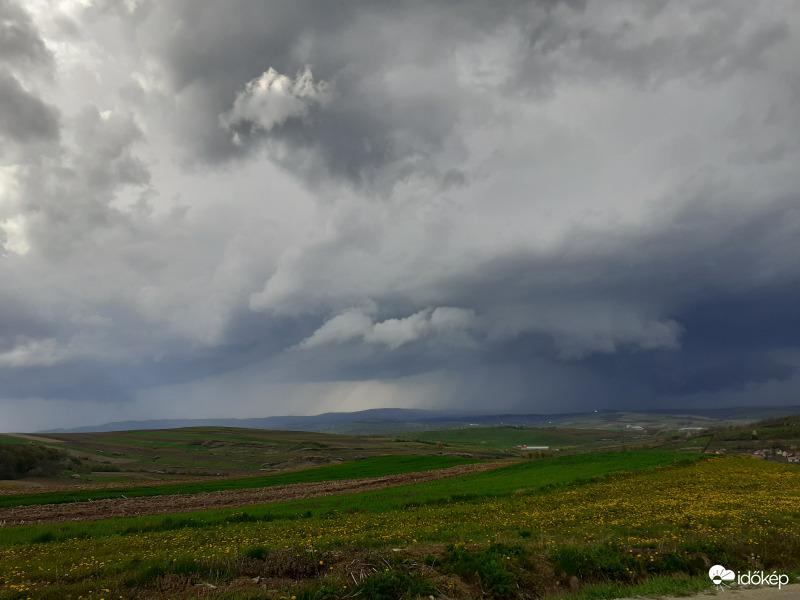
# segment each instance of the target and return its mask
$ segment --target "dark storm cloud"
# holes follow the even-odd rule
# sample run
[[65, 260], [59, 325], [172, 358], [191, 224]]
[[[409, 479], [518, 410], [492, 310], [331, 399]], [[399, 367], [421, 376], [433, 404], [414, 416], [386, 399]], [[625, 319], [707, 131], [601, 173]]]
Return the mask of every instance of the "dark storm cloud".
[[[472, 309], [480, 317], [471, 337], [477, 346], [454, 349], [432, 346], [419, 337], [393, 351], [356, 343], [361, 330], [343, 321], [335, 337], [328, 335], [329, 353], [321, 349], [307, 350], [306, 377], [343, 377], [358, 380], [377, 373], [398, 378], [438, 367], [456, 373], [493, 365], [486, 381], [469, 387], [488, 390], [499, 369], [513, 374], [514, 382], [535, 397], [545, 371], [573, 371], [561, 384], [583, 371], [594, 380], [593, 402], [656, 406], [675, 395], [742, 390], [772, 381], [789, 381], [797, 368], [779, 353], [798, 349], [796, 306], [800, 299], [800, 270], [790, 257], [797, 255], [800, 224], [797, 202], [793, 197], [755, 214], [734, 216], [725, 205], [714, 207], [695, 203], [673, 219], [675, 228], [656, 235], [629, 234], [612, 239], [580, 233], [568, 252], [544, 258], [532, 252], [508, 254], [484, 263], [473, 264], [461, 275], [438, 279], [435, 286], [425, 290], [421, 301], [430, 305], [454, 305]], [[376, 322], [409, 314], [408, 300], [392, 290], [374, 298], [380, 306], [396, 308], [374, 318]], [[705, 187], [706, 200], [715, 192]]]
[[16, 344], [16, 340], [25, 336], [30, 336], [36, 339], [46, 339], [52, 337], [57, 329], [52, 324], [44, 322], [31, 307], [9, 290], [1, 290], [0, 295], [0, 353], [12, 349]]
[[[243, 1], [223, 6], [176, 3], [154, 9], [138, 31], [169, 73], [171, 84], [181, 99], [181, 127], [185, 140], [207, 161], [228, 161], [266, 144], [274, 160], [315, 184], [325, 175], [342, 178], [382, 193], [412, 176], [426, 176], [444, 186], [466, 180], [459, 167], [463, 130], [502, 117], [497, 107], [479, 93], [498, 89], [511, 94], [532, 90], [549, 97], [560, 81], [617, 79], [654, 89], [675, 78], [707, 87], [742, 70], [758, 70], [764, 54], [789, 36], [788, 26], [776, 19], [753, 23], [746, 18], [749, 7], [741, 3], [699, 7], [621, 2], [612, 9], [572, 2], [491, 3], [478, 1], [458, 4], [458, 8], [398, 2], [383, 6], [350, 1], [331, 6], [300, 2], [262, 3]], [[292, 80], [310, 66], [315, 80], [332, 86], [326, 103], [312, 103], [301, 113], [284, 116], [266, 131], [254, 120], [242, 119], [225, 127], [219, 126], [247, 85], [271, 68]], [[686, 26], [664, 35], [641, 34], [642, 27], [660, 15]], [[508, 46], [504, 64], [487, 58], [498, 44]], [[168, 37], [161, 35], [167, 27], [174, 33]]]
[[59, 136], [59, 113], [56, 108], [45, 103], [40, 98], [26, 90], [15, 76], [0, 68], [0, 133], [6, 140], [19, 144], [24, 144], [28, 142], [51, 141], [57, 140]]
[[790, 347], [797, 342], [796, 332], [800, 329], [800, 316], [794, 308], [800, 300], [800, 278], [796, 277], [789, 281], [767, 285], [736, 295], [721, 295], [698, 304], [685, 308], [680, 318], [696, 335], [699, 340], [716, 345], [720, 348], [758, 351]]
[[[800, 342], [794, 307], [800, 298], [798, 178], [799, 142], [798, 11], [770, 2], [532, 2], [376, 3], [262, 2], [202, 3], [186, 1], [60, 5], [53, 15], [37, 4], [28, 14], [4, 2], [4, 77], [0, 84], [0, 134], [24, 151], [6, 154], [0, 170], [0, 277], [10, 282], [0, 314], [0, 367], [11, 406], [31, 396], [54, 406], [130, 407], [130, 417], [241, 410], [241, 416], [396, 405], [452, 405], [537, 411], [783, 402], [800, 388]], [[35, 63], [52, 81], [25, 71]]]
[[[153, 48], [170, 75], [172, 85], [185, 101], [182, 126], [185, 137], [207, 160], [226, 160], [267, 142], [275, 160], [313, 182], [325, 174], [365, 185], [391, 186], [392, 180], [425, 170], [444, 182], [451, 165], [437, 165], [438, 157], [460, 120], [465, 117], [454, 81], [454, 68], [450, 54], [453, 45], [491, 34], [494, 28], [514, 17], [494, 4], [468, 2], [455, 11], [439, 6], [398, 3], [384, 5], [349, 2], [328, 5], [300, 2], [261, 3], [240, 2], [225, 6], [178, 3], [162, 6], [138, 32], [145, 40], [153, 37], [160, 28], [173, 28], [176, 34], [154, 41]], [[220, 127], [218, 117], [227, 114], [246, 85], [271, 68], [292, 79], [311, 64], [314, 80], [331, 84], [330, 99], [322, 106], [313, 104], [304, 115], [287, 117], [266, 132], [243, 120], [229, 128]], [[239, 133], [243, 146], [232, 143], [232, 133]], [[232, 35], [238, 43], [229, 43]]]
[[[515, 75], [508, 81], [524, 89], [548, 92], [544, 84], [552, 85], [553, 77], [576, 76], [598, 78], [622, 79], [647, 88], [656, 88], [673, 79], [688, 79], [698, 86], [713, 85], [741, 70], [754, 70], [762, 67], [764, 54], [791, 35], [789, 27], [778, 18], [755, 23], [746, 17], [752, 7], [740, 2], [733, 2], [724, 7], [718, 4], [687, 5], [665, 2], [623, 2], [606, 12], [594, 5], [580, 15], [547, 14], [539, 19], [526, 19], [521, 26], [524, 50], [521, 54]], [[683, 27], [671, 29], [668, 35], [642, 35], [642, 26], [649, 21], [663, 17], [666, 13]]]

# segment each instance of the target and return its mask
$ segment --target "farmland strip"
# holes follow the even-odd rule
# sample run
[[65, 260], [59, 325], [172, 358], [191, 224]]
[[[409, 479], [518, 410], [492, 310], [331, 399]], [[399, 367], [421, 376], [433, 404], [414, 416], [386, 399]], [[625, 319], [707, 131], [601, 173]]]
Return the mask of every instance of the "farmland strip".
[[362, 492], [430, 481], [493, 469], [510, 464], [505, 462], [495, 462], [464, 465], [435, 470], [378, 477], [281, 485], [266, 488], [219, 491], [206, 493], [166, 495], [152, 497], [118, 498], [85, 502], [39, 505], [0, 509], [0, 527], [8, 526], [95, 520], [198, 511], [282, 502], [341, 494]]

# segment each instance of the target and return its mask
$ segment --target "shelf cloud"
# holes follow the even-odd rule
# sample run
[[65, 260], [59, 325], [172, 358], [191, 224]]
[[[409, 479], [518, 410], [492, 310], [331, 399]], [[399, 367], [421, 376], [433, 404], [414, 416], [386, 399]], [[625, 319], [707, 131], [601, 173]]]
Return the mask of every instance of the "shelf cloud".
[[719, 0], [690, 5], [682, 2], [470, 1], [438, 4], [235, 0], [224, 4], [141, 0], [123, 3], [4, 0], [0, 7], [0, 430], [29, 430], [115, 420], [185, 416], [261, 416], [392, 405], [528, 412], [798, 403], [800, 269], [795, 258], [800, 250], [800, 74], [800, 10], [794, 2]]

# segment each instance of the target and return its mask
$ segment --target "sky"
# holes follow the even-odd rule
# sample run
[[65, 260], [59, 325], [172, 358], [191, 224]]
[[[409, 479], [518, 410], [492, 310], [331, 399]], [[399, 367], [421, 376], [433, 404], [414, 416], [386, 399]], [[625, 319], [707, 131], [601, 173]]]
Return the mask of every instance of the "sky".
[[28, 431], [137, 419], [298, 415], [388, 407], [546, 413], [607, 409], [710, 408], [800, 405], [800, 3], [780, 0], [654, 1], [461, 0], [457, 2], [106, 0], [0, 0], [0, 431]]

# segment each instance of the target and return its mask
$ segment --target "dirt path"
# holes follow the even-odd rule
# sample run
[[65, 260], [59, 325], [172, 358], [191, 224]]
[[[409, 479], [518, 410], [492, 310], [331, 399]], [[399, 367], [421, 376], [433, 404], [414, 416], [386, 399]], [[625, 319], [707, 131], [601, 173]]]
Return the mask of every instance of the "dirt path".
[[[699, 600], [795, 600], [800, 598], [800, 585], [795, 584], [791, 584], [780, 589], [776, 586], [763, 586], [744, 589], [740, 588], [732, 588], [721, 591], [712, 591], [701, 593], [689, 598]], [[680, 600], [674, 596], [666, 597], [662, 596], [659, 600]], [[618, 600], [642, 600], [642, 596], [635, 598], [627, 598]], [[685, 596], [679, 599], [681, 600], [687, 600]]]
[[63, 444], [65, 441], [56, 439], [26, 434], [12, 433], [6, 433], [5, 436], [13, 437], [46, 443], [57, 444]]
[[207, 510], [299, 500], [340, 494], [369, 491], [435, 480], [497, 468], [508, 463], [479, 463], [429, 471], [369, 478], [282, 485], [256, 489], [221, 491], [197, 494], [171, 495], [136, 498], [119, 498], [94, 501], [19, 507], [0, 509], [0, 527], [18, 525], [91, 520]]

